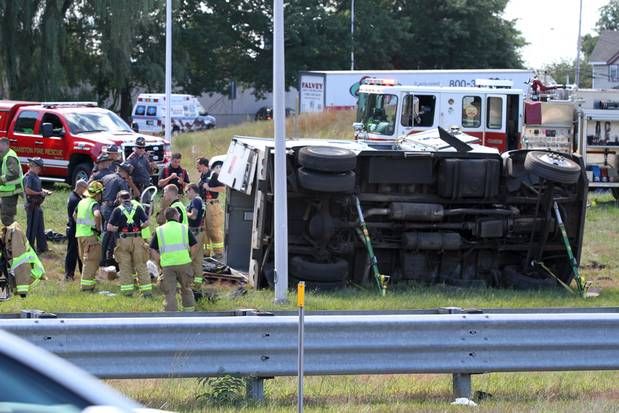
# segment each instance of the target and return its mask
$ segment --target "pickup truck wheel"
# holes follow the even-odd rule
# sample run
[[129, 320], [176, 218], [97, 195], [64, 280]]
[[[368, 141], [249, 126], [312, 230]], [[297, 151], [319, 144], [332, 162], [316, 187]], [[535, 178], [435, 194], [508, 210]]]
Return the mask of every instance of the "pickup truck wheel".
[[298, 181], [302, 188], [320, 192], [338, 192], [349, 193], [353, 192], [355, 185], [355, 173], [352, 171], [337, 173], [328, 173], [313, 171], [302, 167], [298, 169]]
[[337, 257], [333, 262], [317, 262], [306, 256], [293, 256], [290, 261], [290, 265], [289, 269], [291, 276], [299, 280], [333, 283], [337, 282], [342, 283], [348, 277], [348, 261]]
[[524, 165], [525, 169], [529, 172], [540, 177], [553, 182], [564, 184], [572, 184], [577, 182], [581, 174], [581, 168], [577, 163], [566, 157], [558, 153], [553, 152], [533, 151], [526, 154]]
[[80, 163], [73, 167], [71, 178], [71, 186], [74, 186], [75, 182], [80, 179], [88, 180], [91, 174], [92, 170], [92, 165], [84, 162], [85, 163]]
[[348, 149], [334, 147], [318, 146], [308, 146], [300, 149], [298, 153], [298, 161], [305, 168], [317, 171], [326, 172], [345, 172], [355, 169], [356, 165], [356, 154]]

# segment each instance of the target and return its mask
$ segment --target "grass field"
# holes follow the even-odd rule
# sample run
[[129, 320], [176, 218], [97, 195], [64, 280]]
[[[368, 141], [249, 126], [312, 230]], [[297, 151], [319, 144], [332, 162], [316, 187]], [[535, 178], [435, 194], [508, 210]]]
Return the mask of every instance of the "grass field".
[[[602, 292], [598, 298], [583, 300], [562, 290], [525, 292], [489, 289], [466, 289], [443, 286], [412, 286], [393, 288], [383, 299], [371, 290], [350, 289], [322, 294], [307, 293], [307, 310], [342, 309], [410, 309], [452, 306], [485, 308], [496, 307], [547, 307], [616, 306], [619, 302], [619, 253], [619, 207], [610, 195], [603, 193], [590, 193], [581, 266], [582, 273]], [[576, 373], [488, 374], [473, 377], [474, 389], [493, 394], [477, 408], [484, 412], [570, 412], [574, 411], [603, 412], [619, 411], [619, 393], [616, 386], [619, 376], [618, 372], [580, 372]], [[431, 412], [460, 411], [465, 409], [447, 405], [451, 397], [451, 377], [444, 375], [389, 375], [375, 376], [311, 377], [306, 379], [307, 412]], [[267, 401], [263, 404], [223, 403], [197, 397], [206, 390], [196, 379], [134, 380], [113, 380], [111, 384], [151, 407], [186, 412], [281, 412], [294, 410], [296, 403], [296, 382], [291, 378], [277, 378], [266, 382]], [[65, 244], [51, 244], [51, 251], [42, 257], [48, 277], [26, 300], [16, 299], [0, 303], [0, 312], [17, 312], [25, 308], [57, 312], [160, 311], [162, 306], [160, 293], [151, 299], [78, 293], [78, 282], [62, 282]], [[175, 137], [174, 146], [188, 159], [225, 153], [232, 135], [272, 136], [272, 122], [261, 122]], [[287, 119], [287, 133], [301, 137], [350, 137], [352, 113], [330, 114]], [[201, 302], [197, 309], [206, 311], [254, 308], [261, 310], [292, 309], [295, 298], [291, 292], [289, 306], [273, 305], [273, 291], [251, 291], [241, 297], [231, 297], [230, 290], [222, 289], [215, 303]], [[64, 233], [67, 187], [55, 185], [55, 194], [44, 204], [47, 227]], [[118, 292], [118, 284], [102, 281], [98, 289]], [[19, 209], [18, 221], [25, 226], [24, 209]], [[194, 174], [193, 165], [185, 163]]]

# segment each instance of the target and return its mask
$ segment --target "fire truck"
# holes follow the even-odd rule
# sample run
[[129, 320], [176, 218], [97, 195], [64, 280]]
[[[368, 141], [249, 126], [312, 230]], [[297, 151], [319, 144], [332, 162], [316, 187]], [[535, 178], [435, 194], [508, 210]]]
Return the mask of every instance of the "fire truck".
[[440, 127], [447, 129], [456, 128], [469, 135], [477, 137], [483, 145], [496, 148], [501, 152], [518, 148], [523, 126], [523, 116], [522, 109], [526, 91], [512, 88], [512, 81], [479, 79], [475, 81], [476, 87], [407, 86], [401, 85], [393, 80], [368, 78], [360, 86], [355, 127], [355, 138], [373, 146], [391, 146], [400, 137]]

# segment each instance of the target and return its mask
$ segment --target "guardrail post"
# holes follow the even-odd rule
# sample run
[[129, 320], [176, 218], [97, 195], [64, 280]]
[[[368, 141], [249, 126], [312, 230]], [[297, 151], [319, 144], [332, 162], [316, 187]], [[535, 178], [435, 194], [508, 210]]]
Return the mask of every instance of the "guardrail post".
[[264, 401], [265, 396], [264, 393], [264, 377], [248, 377], [246, 380], [246, 397], [251, 400], [261, 402], [259, 401]]
[[470, 399], [471, 395], [472, 388], [471, 381], [471, 373], [454, 373], [453, 376], [453, 386], [452, 384], [454, 398], [465, 398]]

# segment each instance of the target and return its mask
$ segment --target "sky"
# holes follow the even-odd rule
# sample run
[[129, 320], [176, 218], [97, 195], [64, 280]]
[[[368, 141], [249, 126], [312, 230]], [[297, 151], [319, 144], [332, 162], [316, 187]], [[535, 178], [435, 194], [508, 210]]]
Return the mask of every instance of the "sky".
[[[579, 0], [510, 0], [505, 10], [503, 17], [509, 20], [517, 19], [516, 26], [529, 44], [520, 50], [524, 63], [527, 68], [541, 69], [548, 64], [560, 61], [564, 59], [571, 60], [576, 59], [576, 49], [578, 34], [579, 6]], [[599, 8], [607, 4], [609, 0], [583, 0], [582, 21], [582, 36], [588, 33], [595, 34], [595, 24], [599, 17]]]

